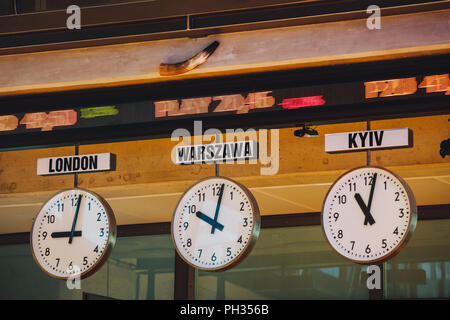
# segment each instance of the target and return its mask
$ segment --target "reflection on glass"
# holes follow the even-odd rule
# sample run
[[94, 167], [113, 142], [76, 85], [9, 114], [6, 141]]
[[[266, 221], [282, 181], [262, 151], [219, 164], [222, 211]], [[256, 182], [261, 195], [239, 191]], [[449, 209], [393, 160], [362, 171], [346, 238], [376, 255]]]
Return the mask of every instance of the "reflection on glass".
[[368, 291], [366, 287], [366, 267], [349, 262], [344, 259], [332, 250], [324, 238], [320, 226], [307, 226], [303, 227], [262, 229], [259, 240], [251, 254], [236, 268], [223, 272], [198, 272], [197, 287], [197, 299], [368, 299]]
[[419, 221], [412, 237], [408, 244], [401, 253], [386, 264], [385, 298], [404, 299], [415, 298], [450, 298], [450, 219], [445, 220], [439, 220]]
[[123, 237], [117, 239], [117, 243], [107, 263], [95, 275], [80, 281], [81, 288], [69, 290], [65, 281], [51, 278], [39, 269], [32, 257], [29, 244], [0, 246], [0, 299], [83, 299], [83, 293], [103, 297], [118, 299], [173, 299], [174, 277], [174, 249], [170, 235], [159, 235], [155, 236]]

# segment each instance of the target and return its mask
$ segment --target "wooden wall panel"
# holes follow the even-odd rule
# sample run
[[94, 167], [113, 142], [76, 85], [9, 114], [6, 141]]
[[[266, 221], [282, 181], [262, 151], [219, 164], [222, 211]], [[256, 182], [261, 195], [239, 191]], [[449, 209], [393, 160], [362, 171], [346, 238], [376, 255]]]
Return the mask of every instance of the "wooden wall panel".
[[[169, 192], [183, 188], [183, 182], [193, 181], [215, 174], [215, 166], [211, 164], [177, 166], [171, 160], [171, 151], [179, 142], [168, 139], [145, 140], [80, 146], [79, 154], [110, 152], [117, 154], [117, 171], [79, 174], [79, 186], [85, 188], [118, 187], [142, 184], [154, 184], [159, 191]], [[220, 175], [239, 178], [259, 177], [258, 185], [274, 185], [279, 178], [298, 173], [310, 173], [342, 170], [366, 164], [366, 152], [336, 154], [324, 153], [324, 134], [329, 133], [366, 130], [366, 122], [359, 122], [317, 126], [320, 137], [298, 138], [293, 135], [295, 128], [279, 129], [279, 167], [276, 176], [261, 176], [261, 169], [268, 167], [259, 161], [255, 164], [220, 164]], [[376, 121], [372, 121], [372, 129], [383, 129], [409, 127], [414, 133], [414, 147], [405, 149], [372, 151], [372, 165], [389, 166], [408, 166], [450, 163], [450, 157], [443, 158], [438, 154], [441, 141], [450, 138], [448, 115], [435, 116]], [[44, 149], [0, 152], [0, 194], [8, 194], [57, 190], [73, 186], [73, 175], [41, 177], [36, 175], [36, 163], [38, 158], [74, 154], [74, 147]], [[170, 187], [179, 183], [180, 187]], [[269, 146], [269, 157], [271, 151]]]

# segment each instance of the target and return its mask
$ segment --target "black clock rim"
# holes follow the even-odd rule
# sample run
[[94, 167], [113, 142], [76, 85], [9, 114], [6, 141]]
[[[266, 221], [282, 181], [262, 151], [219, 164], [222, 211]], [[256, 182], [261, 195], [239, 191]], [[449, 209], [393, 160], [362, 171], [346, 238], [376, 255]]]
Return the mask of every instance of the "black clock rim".
[[[417, 223], [417, 204], [412, 190], [405, 180], [397, 174], [392, 171], [380, 166], [366, 165], [349, 169], [338, 177], [329, 188], [323, 201], [320, 219], [321, 221], [321, 226], [324, 237], [332, 249], [340, 256], [352, 262], [364, 265], [371, 265], [385, 262], [393, 258], [401, 252], [410, 240], [415, 230]], [[373, 168], [383, 170], [393, 175], [402, 185], [406, 192], [410, 205], [410, 213], [411, 217], [408, 223], [405, 234], [397, 246], [393, 248], [390, 252], [385, 255], [375, 259], [367, 260], [361, 260], [350, 258], [342, 254], [337, 250], [335, 248], [328, 238], [324, 228], [324, 208], [330, 192], [339, 180], [354, 171], [367, 168]]]
[[[222, 176], [210, 176], [205, 178], [204, 178], [197, 181], [191, 185], [183, 193], [180, 197], [175, 207], [171, 221], [171, 235], [174, 246], [179, 257], [190, 266], [201, 271], [225, 271], [235, 267], [243, 261], [250, 253], [253, 249], [257, 240], [259, 237], [261, 221], [259, 208], [255, 198], [248, 188], [242, 184], [230, 178]], [[211, 268], [198, 266], [189, 261], [182, 253], [177, 246], [174, 235], [174, 220], [178, 208], [185, 195], [198, 184], [207, 180], [211, 180], [214, 179], [223, 179], [235, 184], [241, 188], [249, 199], [252, 208], [253, 224], [252, 230], [249, 241], [239, 254], [232, 260], [226, 264], [218, 267]]]
[[62, 189], [53, 194], [49, 197], [47, 199], [40, 208], [33, 221], [30, 233], [30, 247], [32, 254], [34, 260], [38, 266], [44, 273], [53, 278], [63, 280], [74, 279], [74, 275], [62, 276], [57, 276], [47, 271], [39, 262], [34, 252], [33, 237], [34, 227], [38, 216], [47, 203], [59, 194], [68, 191], [80, 190], [90, 194], [99, 200], [104, 207], [108, 217], [109, 225], [107, 244], [102, 254], [92, 266], [77, 276], [81, 279], [84, 279], [96, 273], [104, 264], [108, 259], [111, 254], [113, 248], [114, 248], [117, 236], [117, 226], [113, 210], [107, 201], [99, 194], [88, 189], [76, 187], [77, 188], [68, 188]]

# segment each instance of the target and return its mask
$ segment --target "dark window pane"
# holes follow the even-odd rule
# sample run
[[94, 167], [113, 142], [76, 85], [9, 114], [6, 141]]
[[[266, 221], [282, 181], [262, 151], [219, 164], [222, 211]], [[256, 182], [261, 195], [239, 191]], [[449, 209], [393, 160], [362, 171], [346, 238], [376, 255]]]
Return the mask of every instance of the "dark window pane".
[[102, 299], [106, 298], [144, 300], [173, 299], [174, 277], [174, 249], [170, 235], [156, 235], [152, 236], [119, 237], [110, 257], [103, 267], [95, 274], [85, 279], [81, 280], [80, 289], [68, 289], [66, 282], [49, 277], [39, 269], [32, 256], [29, 244], [9, 245], [0, 245], [0, 300], [17, 299], [71, 299], [76, 300], [83, 299]]
[[306, 226], [304, 227], [262, 229], [260, 236], [251, 254], [238, 266], [228, 271], [222, 273], [201, 271], [198, 274], [197, 285], [197, 299], [231, 299], [235, 300], [244, 299], [268, 299], [272, 300], [281, 299], [368, 299], [369, 293], [366, 284], [367, 273], [366, 266], [359, 265], [346, 260], [333, 251], [324, 238], [321, 226]]
[[411, 239], [408, 244], [401, 253], [386, 264], [386, 280], [385, 297], [395, 299], [439, 298], [450, 298], [450, 219], [441, 220], [419, 221], [416, 229]]
[[3, 0], [1, 1], [0, 2], [0, 15], [8, 15], [13, 13], [12, 2], [11, 0]]

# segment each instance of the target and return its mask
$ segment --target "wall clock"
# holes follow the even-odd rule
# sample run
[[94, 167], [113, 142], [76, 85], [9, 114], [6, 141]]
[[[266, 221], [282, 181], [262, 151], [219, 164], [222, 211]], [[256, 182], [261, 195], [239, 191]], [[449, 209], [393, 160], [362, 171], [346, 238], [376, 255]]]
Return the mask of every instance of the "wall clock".
[[94, 192], [78, 188], [74, 188], [61, 191], [52, 196], [42, 207], [34, 220], [30, 236], [32, 251], [35, 261], [44, 272], [55, 278], [66, 279], [78, 276], [85, 278], [98, 271], [108, 258], [115, 243], [116, 237], [116, 222], [112, 209], [102, 197]]
[[259, 235], [260, 225], [260, 216], [258, 206], [251, 192], [244, 186], [230, 179], [222, 177], [208, 177], [192, 185], [182, 196], [175, 209], [171, 226], [172, 236], [177, 252], [186, 263], [199, 270], [220, 271], [232, 268], [242, 261], [251, 251]]
[[354, 262], [365, 264], [371, 264], [386, 261], [398, 253], [404, 247], [414, 231], [417, 220], [417, 209], [414, 196], [409, 186], [403, 179], [392, 172], [381, 167], [363, 166], [349, 171], [343, 175], [331, 186], [324, 200], [321, 216], [322, 227], [326, 238], [333, 249], [342, 256]]

